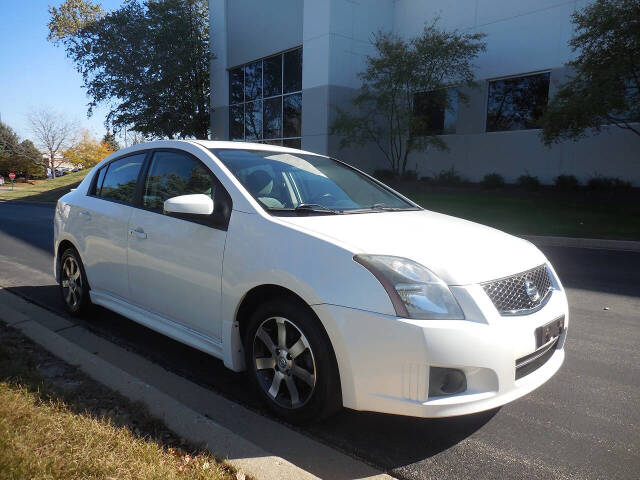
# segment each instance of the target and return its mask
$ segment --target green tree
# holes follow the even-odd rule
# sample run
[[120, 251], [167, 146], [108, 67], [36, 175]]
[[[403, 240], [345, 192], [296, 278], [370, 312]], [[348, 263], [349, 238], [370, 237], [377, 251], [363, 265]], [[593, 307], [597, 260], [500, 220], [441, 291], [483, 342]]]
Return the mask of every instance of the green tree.
[[120, 149], [121, 147], [119, 143], [116, 139], [114, 134], [107, 130], [107, 132], [104, 136], [102, 140], [103, 143], [107, 145], [112, 152], [114, 152]]
[[452, 88], [463, 102], [469, 101], [463, 89], [475, 85], [472, 64], [473, 59], [485, 50], [484, 35], [445, 31], [439, 28], [436, 21], [426, 26], [420, 36], [405, 40], [393, 34], [378, 32], [373, 39], [376, 55], [367, 57], [365, 70], [359, 74], [362, 84], [352, 101], [353, 108], [349, 110], [336, 108], [336, 116], [331, 125], [331, 133], [341, 135], [340, 147], [365, 144], [373, 142], [384, 155], [392, 171], [397, 174], [405, 173], [409, 154], [414, 151], [423, 151], [430, 147], [442, 150], [446, 148], [446, 143], [431, 127], [434, 122], [433, 116], [451, 108], [452, 96], [445, 93], [447, 88]]
[[0, 173], [4, 176], [13, 171], [17, 176], [34, 177], [40, 177], [44, 175], [44, 162], [41, 153], [30, 140], [25, 140], [20, 142], [18, 137], [11, 127], [1, 122], [0, 123]]
[[147, 137], [190, 137], [207, 138], [209, 133], [209, 70], [210, 60], [207, 0], [130, 0], [114, 11], [106, 12], [97, 4], [87, 0], [67, 0], [59, 7], [50, 7], [49, 40], [62, 44], [82, 76], [84, 85], [90, 98], [89, 116], [97, 105], [103, 103], [110, 106], [106, 121], [116, 131], [128, 127]]
[[632, 123], [640, 121], [640, 0], [597, 0], [571, 16], [576, 31], [569, 44], [576, 55], [575, 59], [567, 63], [572, 70], [569, 80], [563, 84], [549, 104], [543, 118], [542, 140], [548, 145], [570, 139], [578, 140], [592, 133], [599, 133], [603, 125], [613, 125], [640, 135], [640, 128]]

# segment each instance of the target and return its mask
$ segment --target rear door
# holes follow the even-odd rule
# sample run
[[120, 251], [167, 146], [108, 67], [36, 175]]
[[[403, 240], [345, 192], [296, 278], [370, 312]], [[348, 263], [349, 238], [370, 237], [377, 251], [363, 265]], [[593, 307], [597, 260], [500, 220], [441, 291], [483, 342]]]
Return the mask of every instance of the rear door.
[[227, 223], [188, 220], [175, 218], [163, 214], [163, 201], [176, 196], [199, 193], [210, 195], [214, 201], [214, 216], [219, 216], [224, 203], [228, 197], [211, 171], [198, 159], [189, 153], [178, 150], [155, 150], [149, 161], [142, 183], [142, 205], [132, 213], [129, 222], [128, 257], [128, 275], [132, 301], [147, 310], [188, 327], [215, 339], [220, 339], [220, 308], [222, 265], [226, 236]]
[[126, 299], [129, 294], [127, 263], [128, 222], [133, 211], [138, 178], [145, 158], [145, 153], [138, 153], [114, 160], [101, 168], [89, 190], [89, 195], [78, 209], [75, 229], [80, 233], [84, 253], [83, 261], [90, 285], [93, 290], [106, 292]]

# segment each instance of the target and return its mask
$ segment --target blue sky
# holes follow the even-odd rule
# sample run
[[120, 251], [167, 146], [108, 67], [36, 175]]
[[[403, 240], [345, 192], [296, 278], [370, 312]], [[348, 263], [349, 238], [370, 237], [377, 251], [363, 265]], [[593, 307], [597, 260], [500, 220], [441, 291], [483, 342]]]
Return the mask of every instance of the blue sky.
[[[95, 135], [101, 137], [105, 132], [104, 121], [107, 111], [104, 107], [96, 109], [91, 119], [87, 119], [87, 105], [89, 100], [82, 86], [82, 78], [65, 54], [64, 49], [47, 41], [48, 5], [61, 5], [64, 0], [0, 0], [0, 115], [3, 122], [11, 126], [17, 132], [21, 139], [29, 138], [31, 134], [26, 116], [31, 108], [47, 107], [62, 113], [71, 120], [76, 120]], [[121, 4], [122, 0], [104, 0], [100, 3], [108, 10], [114, 9]]]

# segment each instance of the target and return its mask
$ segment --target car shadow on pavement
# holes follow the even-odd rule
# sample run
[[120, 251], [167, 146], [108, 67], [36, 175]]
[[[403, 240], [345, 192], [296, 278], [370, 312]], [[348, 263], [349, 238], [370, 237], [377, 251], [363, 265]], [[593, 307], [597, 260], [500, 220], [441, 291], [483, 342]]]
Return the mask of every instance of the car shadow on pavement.
[[[386, 470], [404, 466], [433, 456], [457, 444], [480, 429], [495, 416], [499, 408], [477, 414], [441, 419], [425, 419], [367, 412], [359, 412], [346, 409], [335, 416], [324, 421], [302, 427], [290, 427], [303, 434], [319, 440], [350, 455], [355, 456]], [[272, 418], [249, 386], [245, 375], [228, 370], [220, 360], [182, 344], [103, 308], [97, 306], [88, 318], [72, 319], [65, 313], [57, 285], [12, 287], [5, 289], [61, 315], [118, 346], [142, 356], [171, 372], [238, 403], [255, 412]]]

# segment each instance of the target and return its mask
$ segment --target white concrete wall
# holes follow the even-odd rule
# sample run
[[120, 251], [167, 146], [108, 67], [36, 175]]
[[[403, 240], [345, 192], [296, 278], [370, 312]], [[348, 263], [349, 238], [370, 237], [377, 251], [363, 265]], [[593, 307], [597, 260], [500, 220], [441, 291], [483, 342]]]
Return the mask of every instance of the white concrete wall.
[[549, 183], [560, 173], [573, 174], [584, 180], [595, 174], [620, 177], [640, 185], [640, 137], [614, 129], [581, 142], [568, 142], [551, 148], [543, 147], [537, 130], [485, 133], [485, 126], [488, 80], [506, 76], [551, 70], [551, 96], [567, 73], [563, 65], [572, 57], [568, 42], [572, 34], [571, 13], [585, 6], [588, 0], [273, 0], [211, 0], [213, 50], [217, 57], [212, 66], [212, 105], [216, 110], [211, 117], [215, 138], [227, 138], [228, 68], [302, 44], [303, 48], [303, 97], [302, 144], [304, 149], [341, 157], [368, 170], [385, 166], [383, 156], [373, 148], [339, 149], [339, 139], [327, 135], [335, 105], [348, 106], [349, 99], [360, 84], [357, 74], [364, 68], [366, 56], [373, 53], [371, 42], [373, 34], [380, 29], [394, 32], [407, 38], [420, 34], [425, 24], [440, 16], [440, 27], [486, 33], [487, 50], [475, 63], [480, 88], [472, 92], [470, 104], [458, 108], [457, 134], [444, 137], [451, 148], [448, 152], [415, 153], [410, 159], [409, 168], [418, 168], [420, 175], [429, 175], [453, 166], [471, 180], [480, 180], [485, 173], [499, 172], [511, 181], [526, 171]]

